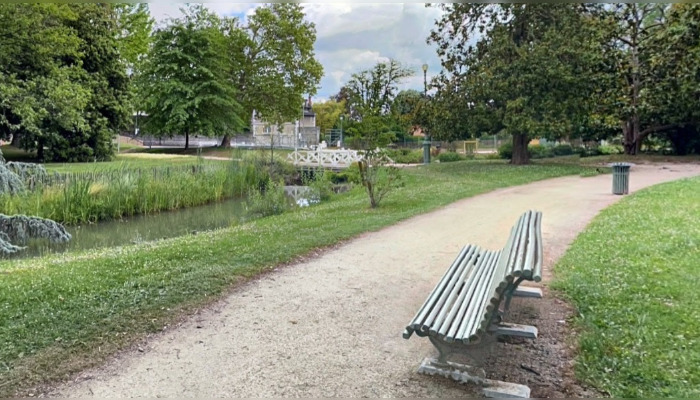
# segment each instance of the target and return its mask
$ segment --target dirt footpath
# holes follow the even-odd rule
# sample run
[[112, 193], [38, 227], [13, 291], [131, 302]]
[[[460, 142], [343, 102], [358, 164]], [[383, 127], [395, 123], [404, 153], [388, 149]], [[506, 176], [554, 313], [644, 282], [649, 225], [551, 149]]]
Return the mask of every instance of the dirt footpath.
[[[422, 215], [374, 233], [366, 234], [318, 257], [296, 265], [284, 267], [240, 287], [215, 306], [194, 316], [178, 328], [151, 339], [141, 350], [125, 352], [104, 367], [82, 373], [71, 382], [53, 390], [52, 396], [139, 397], [223, 397], [474, 397], [476, 389], [444, 379], [416, 374], [420, 360], [435, 353], [427, 338], [401, 339], [403, 330], [463, 245], [471, 242], [492, 249], [503, 247], [515, 218], [528, 209], [542, 210], [545, 259], [545, 299], [524, 299], [513, 305], [514, 321], [538, 326], [541, 336], [535, 341], [515, 340], [495, 343], [485, 362], [489, 377], [530, 385], [533, 397], [564, 397], [600, 395], [576, 384], [571, 375], [571, 358], [565, 321], [571, 309], [546, 291], [546, 283], [551, 277], [551, 266], [598, 211], [622, 197], [611, 195], [611, 175], [588, 178], [565, 177], [502, 190], [460, 201], [431, 213]], [[639, 165], [632, 168], [630, 183], [631, 192], [656, 183], [700, 174], [700, 165]]]

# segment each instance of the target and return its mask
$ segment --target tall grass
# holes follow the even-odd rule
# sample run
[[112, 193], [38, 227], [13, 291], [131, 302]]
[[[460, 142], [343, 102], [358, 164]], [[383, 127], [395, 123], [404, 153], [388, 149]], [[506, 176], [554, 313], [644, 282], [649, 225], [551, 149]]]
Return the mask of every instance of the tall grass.
[[205, 204], [227, 198], [245, 196], [251, 187], [262, 187], [270, 178], [269, 167], [260, 162], [231, 161], [223, 163], [202, 163], [190, 166], [147, 170], [125, 167], [114, 171], [62, 175], [58, 178], [54, 177], [45, 185], [40, 185], [34, 190], [18, 195], [0, 195], [0, 212], [7, 214], [22, 214], [39, 216], [67, 224], [89, 223], [139, 214], [145, 214]]

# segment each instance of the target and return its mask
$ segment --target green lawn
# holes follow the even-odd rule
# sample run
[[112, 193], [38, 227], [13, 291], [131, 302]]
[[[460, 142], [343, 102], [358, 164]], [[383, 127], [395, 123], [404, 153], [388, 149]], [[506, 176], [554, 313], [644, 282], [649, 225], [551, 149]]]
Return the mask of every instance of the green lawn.
[[117, 350], [153, 332], [157, 332], [187, 312], [217, 299], [237, 283], [279, 264], [291, 261], [320, 247], [329, 246], [367, 231], [372, 231], [464, 198], [503, 187], [572, 174], [591, 174], [592, 169], [563, 165], [536, 165], [515, 167], [500, 163], [456, 162], [403, 170], [406, 185], [390, 195], [378, 210], [369, 209], [366, 194], [359, 188], [322, 204], [251, 222], [227, 229], [156, 242], [102, 250], [81, 254], [68, 254], [25, 261], [0, 262], [0, 357], [0, 396], [11, 395], [17, 390], [39, 383], [64, 378], [70, 373], [100, 362]]
[[556, 266], [557, 280], [554, 286], [570, 298], [578, 310], [577, 326], [580, 331], [578, 338], [580, 349], [577, 366], [578, 376], [615, 397], [700, 397], [700, 177], [656, 186], [633, 195], [603, 211], [577, 239]]

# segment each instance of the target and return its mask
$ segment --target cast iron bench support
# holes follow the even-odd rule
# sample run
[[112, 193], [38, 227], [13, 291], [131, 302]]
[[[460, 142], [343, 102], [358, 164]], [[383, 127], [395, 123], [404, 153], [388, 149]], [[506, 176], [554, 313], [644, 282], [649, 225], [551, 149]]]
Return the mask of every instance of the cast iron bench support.
[[481, 385], [487, 397], [529, 397], [531, 391], [527, 386], [487, 379], [483, 369], [450, 361], [454, 354], [468, 354], [479, 347], [485, 335], [502, 336], [516, 336], [535, 339], [537, 335], [537, 327], [502, 322], [514, 296], [531, 297], [542, 297], [541, 290], [534, 288], [518, 287], [525, 280], [539, 282], [541, 278], [542, 256], [541, 212], [528, 211], [519, 218], [512, 230], [504, 248], [498, 251], [489, 251], [473, 245], [465, 246], [404, 331], [403, 337], [408, 340], [414, 332], [421, 337], [428, 337], [439, 353], [438, 358], [426, 358], [418, 369], [420, 373], [449, 377], [461, 382]]

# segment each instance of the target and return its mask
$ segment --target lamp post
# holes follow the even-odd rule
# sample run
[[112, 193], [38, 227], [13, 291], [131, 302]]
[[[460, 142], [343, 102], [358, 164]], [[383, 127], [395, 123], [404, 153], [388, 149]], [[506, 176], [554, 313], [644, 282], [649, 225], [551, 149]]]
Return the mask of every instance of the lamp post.
[[[430, 164], [430, 154], [431, 140], [425, 127], [423, 127], [424, 131], [423, 154], [424, 164]], [[424, 78], [424, 101], [427, 101], [427, 73], [428, 65], [423, 63], [422, 67]]]
[[343, 138], [343, 127], [344, 115], [341, 114], [340, 117], [340, 143], [338, 147], [340, 147], [342, 150]]

